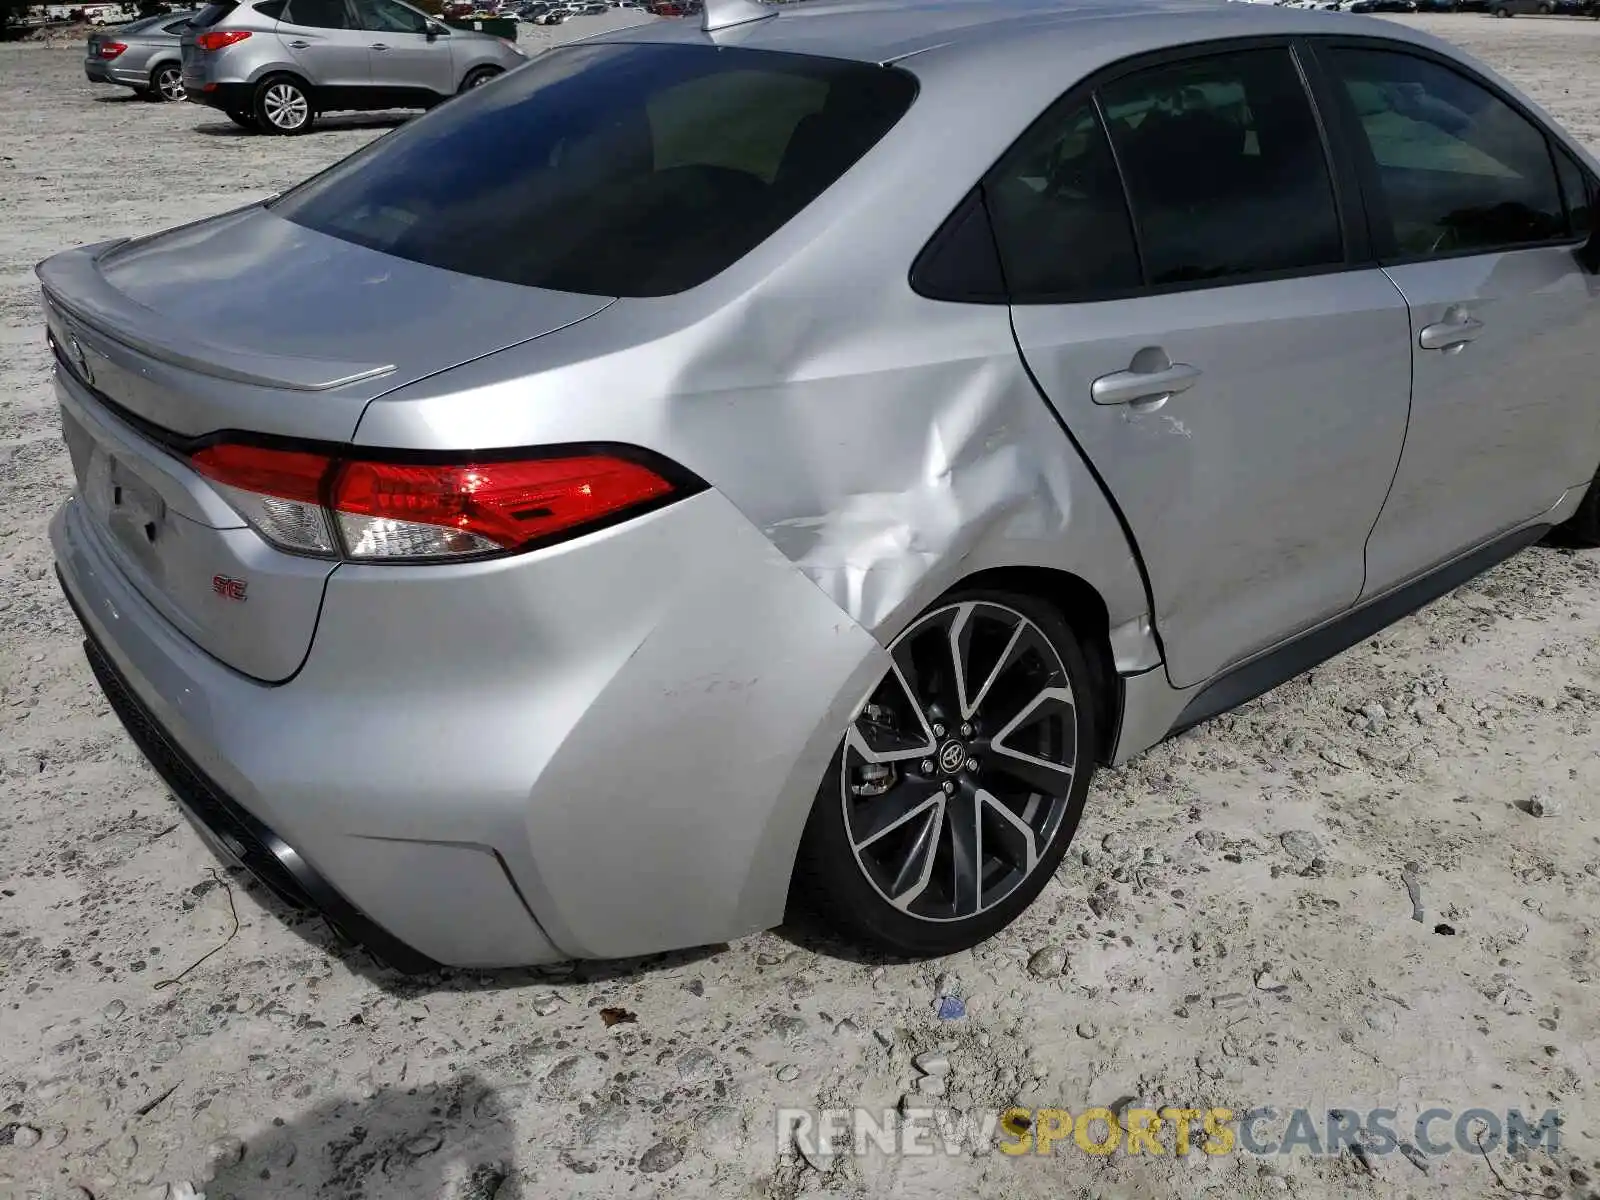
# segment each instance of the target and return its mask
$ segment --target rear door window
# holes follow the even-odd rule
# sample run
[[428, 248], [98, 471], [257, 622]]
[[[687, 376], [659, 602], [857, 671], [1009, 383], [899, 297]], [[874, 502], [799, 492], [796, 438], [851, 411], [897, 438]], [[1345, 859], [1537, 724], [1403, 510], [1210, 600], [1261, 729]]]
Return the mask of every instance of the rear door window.
[[1306, 89], [1288, 49], [1264, 48], [1156, 66], [1113, 81], [1100, 91], [1102, 108], [1126, 183], [1149, 283], [1156, 286], [1340, 265], [1345, 254], [1325, 149]]
[[1087, 101], [1065, 111], [1048, 113], [1024, 135], [986, 179], [985, 192], [1008, 290], [1015, 303], [1065, 302], [1091, 299], [1138, 287], [1142, 281], [1139, 256], [1115, 158], [1093, 103]]
[[1234, 280], [1339, 266], [1344, 262], [1344, 246], [1325, 147], [1299, 70], [1286, 47], [1266, 47], [1151, 66], [1113, 79], [1098, 89], [1095, 99], [1065, 100], [1027, 131], [984, 182], [1010, 297], [1014, 303], [1057, 303], [1105, 298], [1137, 289]]
[[691, 45], [611, 44], [553, 49], [490, 88], [468, 93], [286, 194], [272, 206], [280, 217], [400, 257], [471, 275], [563, 291], [613, 296], [659, 296], [697, 286], [744, 256], [840, 178], [899, 120], [916, 96], [913, 77], [895, 68], [804, 55]]
[[347, 29], [356, 27], [344, 0], [291, 0], [281, 19], [288, 24], [309, 28]]
[[1487, 88], [1436, 62], [1402, 52], [1341, 47], [1328, 54], [1336, 76], [1352, 105], [1370, 155], [1369, 168], [1375, 180], [1384, 253], [1397, 257], [1420, 258], [1543, 242], [1572, 235], [1555, 167], [1543, 131]]

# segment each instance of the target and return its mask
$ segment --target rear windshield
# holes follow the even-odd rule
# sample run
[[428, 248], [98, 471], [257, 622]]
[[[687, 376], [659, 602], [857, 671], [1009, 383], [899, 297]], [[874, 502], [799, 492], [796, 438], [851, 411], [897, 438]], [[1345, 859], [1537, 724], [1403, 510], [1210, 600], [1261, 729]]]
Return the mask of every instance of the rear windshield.
[[915, 97], [914, 79], [895, 68], [807, 56], [706, 46], [602, 44], [555, 49], [485, 88], [469, 92], [294, 189], [272, 204], [278, 215], [312, 229], [413, 261], [505, 282], [594, 295], [640, 297], [671, 294], [703, 283], [748, 253], [831, 185], [893, 126]]
[[205, 29], [217, 24], [237, 8], [236, 0], [223, 0], [223, 2], [209, 4], [190, 19], [189, 25], [195, 29]]

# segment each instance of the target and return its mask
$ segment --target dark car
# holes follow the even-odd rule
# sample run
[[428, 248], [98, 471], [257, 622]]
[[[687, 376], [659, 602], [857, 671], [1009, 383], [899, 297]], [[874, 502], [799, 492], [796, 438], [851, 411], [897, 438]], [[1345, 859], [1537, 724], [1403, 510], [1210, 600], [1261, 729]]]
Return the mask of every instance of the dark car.
[[1418, 11], [1417, 0], [1353, 0], [1343, 11], [1354, 13], [1375, 13], [1392, 12], [1409, 13]]
[[1486, 0], [1479, 0], [1473, 7], [1478, 11], [1487, 11], [1498, 18], [1507, 18], [1522, 15], [1581, 15], [1589, 6], [1579, 0]]

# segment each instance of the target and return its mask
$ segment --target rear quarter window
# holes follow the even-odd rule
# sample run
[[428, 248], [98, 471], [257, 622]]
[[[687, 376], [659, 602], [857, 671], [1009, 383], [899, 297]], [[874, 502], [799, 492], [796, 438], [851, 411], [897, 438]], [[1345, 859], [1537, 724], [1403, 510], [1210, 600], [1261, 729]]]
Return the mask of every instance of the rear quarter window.
[[639, 297], [671, 294], [701, 284], [737, 261], [832, 185], [897, 123], [916, 96], [914, 79], [896, 68], [795, 54], [682, 45], [612, 44], [560, 48], [385, 138], [274, 202], [278, 215], [312, 229], [410, 260], [485, 278], [578, 293]]

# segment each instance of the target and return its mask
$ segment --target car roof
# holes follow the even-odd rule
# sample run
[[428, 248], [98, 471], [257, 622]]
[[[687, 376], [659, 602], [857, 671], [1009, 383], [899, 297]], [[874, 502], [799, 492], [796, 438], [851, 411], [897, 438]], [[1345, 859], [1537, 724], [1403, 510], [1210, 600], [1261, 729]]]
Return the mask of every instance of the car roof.
[[995, 48], [1032, 45], [1058, 55], [1066, 45], [1078, 51], [1092, 41], [1102, 53], [1113, 43], [1119, 47], [1118, 57], [1166, 46], [1236, 37], [1292, 33], [1366, 33], [1448, 49], [1440, 40], [1393, 23], [1312, 10], [1220, 0], [807, 0], [776, 6], [777, 16], [706, 33], [697, 21], [664, 21], [595, 35], [584, 42], [638, 41], [694, 43], [807, 53], [885, 64], [937, 51], [941, 58], [965, 55], [985, 56]]

